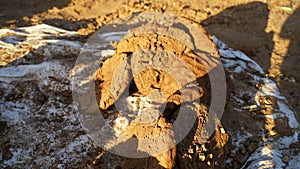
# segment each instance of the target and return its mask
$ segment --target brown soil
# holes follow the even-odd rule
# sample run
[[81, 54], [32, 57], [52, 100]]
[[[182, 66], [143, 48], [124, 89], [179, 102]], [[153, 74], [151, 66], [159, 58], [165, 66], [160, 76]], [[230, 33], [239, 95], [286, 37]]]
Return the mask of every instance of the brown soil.
[[[208, 75], [209, 69], [205, 67], [205, 62], [211, 61], [201, 58], [202, 52], [199, 56], [195, 51], [203, 51], [214, 56], [217, 63], [220, 58], [217, 49], [199, 25], [184, 19], [178, 20], [171, 26], [163, 27], [171, 21], [165, 18], [158, 23], [144, 26], [142, 21], [136, 22], [138, 27], [132, 29], [121, 41], [114, 45], [116, 52], [113, 56], [105, 60], [96, 73], [96, 79], [99, 85], [96, 90], [99, 92], [99, 107], [105, 115], [108, 109], [119, 115], [109, 117], [127, 116], [126, 111], [120, 112], [115, 105], [127, 99], [121, 97], [129, 84], [129, 94], [140, 93], [134, 97], [150, 96], [155, 91], [157, 91], [155, 98], [157, 102], [164, 103], [163, 99], [159, 99], [159, 92], [166, 100], [166, 106], [164, 110], [152, 108], [143, 111], [146, 115], [135, 115], [134, 112], [130, 113], [133, 120], [129, 119], [129, 123], [125, 130], [121, 133], [129, 138], [136, 137], [139, 144], [138, 150], [150, 154], [163, 153], [158, 155], [154, 155], [160, 165], [166, 168], [173, 168], [175, 163], [175, 156], [177, 165], [181, 168], [206, 168], [210, 166], [206, 163], [218, 164], [218, 167], [225, 166], [226, 148], [226, 144], [228, 140], [228, 135], [217, 128], [216, 134], [208, 142], [203, 142], [201, 139], [204, 121], [208, 121], [208, 113], [210, 90]], [[185, 109], [183, 118], [195, 117], [197, 120], [188, 135], [174, 148], [175, 135], [179, 135], [178, 127], [172, 126], [177, 117], [179, 106], [181, 110]], [[184, 70], [174, 72], [168, 72], [167, 69], [172, 68], [180, 69], [183, 62], [191, 72], [190, 75]], [[123, 27], [127, 24], [111, 24], [104, 29], [113, 31], [113, 27]], [[154, 166], [148, 166], [148, 163], [142, 163], [138, 158], [135, 162], [146, 168], [154, 168]], [[210, 158], [199, 161], [199, 153], [203, 153], [203, 157], [211, 154]], [[191, 39], [200, 42], [201, 45], [192, 45]], [[167, 133], [162, 139], [155, 139], [157, 135]], [[127, 162], [126, 165], [117, 164], [123, 168], [132, 168]], [[167, 152], [164, 149], [166, 142], [168, 147], [174, 147]], [[188, 77], [190, 78], [174, 79], [174, 74], [180, 77]], [[170, 36], [158, 34], [161, 32], [169, 32]], [[195, 106], [198, 99], [202, 101], [200, 105]], [[177, 26], [179, 25], [185, 25], [186, 30]], [[185, 124], [181, 123], [179, 128], [185, 128]], [[162, 115], [154, 116], [155, 112], [159, 112]], [[154, 65], [162, 65], [162, 67], [150, 67]], [[202, 146], [207, 147], [205, 151], [200, 148]], [[117, 124], [115, 130], [121, 130]], [[112, 117], [107, 119], [111, 121], [115, 121]], [[191, 38], [183, 39], [191, 34]], [[147, 19], [154, 17], [149, 14]], [[186, 45], [179, 41], [186, 41]], [[192, 28], [197, 28], [198, 33]], [[104, 164], [100, 167], [107, 168]], [[138, 102], [146, 102], [143, 100], [139, 100]], [[215, 124], [214, 120], [209, 123]], [[192, 119], [186, 122], [191, 123]], [[222, 127], [218, 120], [219, 127]], [[180, 59], [180, 63], [175, 59]], [[149, 62], [154, 62], [151, 64], [146, 64]], [[118, 69], [122, 66], [123, 70]], [[190, 85], [194, 83], [196, 86]]]
[[[298, 98], [300, 98], [300, 70], [299, 66], [300, 60], [300, 52], [299, 48], [300, 40], [300, 2], [296, 0], [292, 1], [284, 0], [265, 1], [233, 0], [222, 1], [214, 0], [208, 1], [186, 0], [179, 1], [161, 0], [148, 1], [136, 0], [116, 1], [118, 0], [65, 0], [45, 1], [39, 0], [35, 1], [31, 0], [26, 1], [16, 0], [6, 0], [0, 2], [0, 22], [1, 28], [12, 28], [39, 24], [44, 23], [70, 30], [77, 31], [88, 38], [91, 34], [104, 25], [117, 18], [127, 16], [132, 13], [146, 11], [165, 12], [181, 16], [204, 26], [205, 30], [210, 34], [215, 35], [231, 47], [242, 51], [261, 65], [267, 76], [272, 77], [277, 83], [283, 95], [288, 99], [290, 104], [300, 116], [300, 103]], [[241, 125], [235, 125], [231, 122], [235, 121], [236, 115], [229, 111], [223, 121], [225, 128], [240, 129]], [[254, 138], [250, 138], [249, 143], [247, 147], [248, 151], [254, 150], [257, 145], [258, 139]], [[235, 168], [242, 165], [245, 160], [243, 156], [235, 156]], [[251, 120], [247, 115], [239, 120], [244, 122], [246, 127], [251, 128]], [[216, 133], [217, 140], [228, 139], [227, 137], [223, 138]], [[219, 157], [218, 151], [215, 151], [213, 155]], [[210, 153], [204, 155], [206, 158]], [[108, 101], [108, 105], [113, 103]], [[286, 133], [283, 129], [282, 133]]]
[[168, 0], [158, 1], [126, 0], [99, 0], [95, 1], [87, 0], [39, 1], [34, 1], [6, 0], [0, 2], [0, 24], [2, 28], [33, 25], [41, 23], [45, 23], [71, 30], [76, 30], [85, 35], [90, 34], [105, 24], [116, 18], [127, 16], [131, 13], [146, 11], [166, 12], [187, 18], [203, 25], [208, 33], [215, 35], [231, 47], [242, 51], [259, 63], [268, 75], [274, 78], [277, 82], [281, 90], [293, 106], [296, 112], [300, 112], [300, 105], [299, 100], [294, 98], [299, 98], [300, 80], [299, 57], [300, 54], [298, 46], [299, 42], [299, 22], [300, 18], [299, 1], [282, 1], [278, 0], [272, 1], [253, 1], [247, 0], [207, 1], [185, 0], [173, 2]]

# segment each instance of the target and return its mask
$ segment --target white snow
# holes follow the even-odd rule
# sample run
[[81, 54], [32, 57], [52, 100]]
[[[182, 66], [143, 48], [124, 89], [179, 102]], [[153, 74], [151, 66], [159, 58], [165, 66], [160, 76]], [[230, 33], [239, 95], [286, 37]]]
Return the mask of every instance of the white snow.
[[242, 131], [234, 131], [236, 132], [227, 131], [229, 135], [230, 135], [232, 140], [232, 144], [234, 145], [235, 149], [235, 151], [237, 151], [243, 142], [247, 140], [249, 138], [253, 136], [252, 134], [244, 130]]
[[[260, 84], [260, 87], [255, 94], [255, 100], [257, 105], [260, 106], [259, 99], [266, 96], [275, 98], [280, 111], [273, 111], [273, 114], [269, 115], [264, 115], [264, 118], [269, 118], [274, 120], [280, 118], [288, 118], [288, 125], [294, 130], [294, 134], [291, 136], [283, 136], [274, 139], [270, 138], [263, 142], [247, 160], [242, 168], [253, 169], [273, 168], [277, 169], [286, 167], [286, 163], [282, 161], [282, 156], [288, 156], [291, 160], [289, 163], [289, 168], [297, 168], [300, 164], [300, 160], [296, 153], [292, 153], [292, 149], [290, 149], [290, 145], [294, 143], [298, 142], [299, 130], [299, 122], [294, 111], [288, 107], [286, 98], [282, 96], [275, 82], [267, 77], [263, 77], [264, 73], [261, 67], [254, 61], [252, 59], [241, 52], [228, 48], [228, 46], [219, 40], [214, 36], [213, 40], [216, 44], [222, 57], [222, 61], [227, 69], [231, 70], [233, 74], [238, 74], [243, 73], [249, 75], [252, 79], [253, 84]], [[238, 147], [243, 142], [250, 136], [248, 135], [243, 135], [239, 132], [232, 132], [228, 132], [231, 137], [233, 142], [232, 144]], [[235, 95], [230, 96], [236, 100], [241, 103], [244, 102], [238, 97], [242, 96], [242, 92], [240, 90], [236, 97]], [[253, 74], [253, 70], [254, 70], [258, 73], [261, 75]], [[229, 76], [233, 79], [234, 79], [234, 76]], [[235, 108], [233, 109], [239, 110], [239, 108]], [[237, 151], [237, 148], [234, 150]]]
[[297, 155], [292, 157], [289, 161], [287, 168], [290, 169], [299, 169], [300, 165], [299, 166], [300, 160], [300, 151]]
[[281, 101], [277, 101], [277, 103], [281, 112], [285, 114], [285, 117], [288, 117], [289, 121], [288, 119], [289, 123], [289, 126], [294, 129], [297, 128], [299, 129], [299, 122], [298, 122], [294, 112], [286, 105], [282, 102]]
[[241, 66], [237, 66], [234, 70], [234, 72], [238, 73], [242, 73], [244, 70]]
[[113, 56], [115, 54], [115, 50], [101, 50], [101, 55], [102, 57]]
[[278, 139], [275, 144], [278, 149], [280, 149], [289, 148], [291, 144], [298, 142], [299, 131], [296, 131], [293, 136], [285, 136]]
[[246, 162], [242, 168], [242, 169], [246, 168], [251, 169], [270, 169], [268, 168], [280, 169], [286, 166], [284, 162], [280, 159], [284, 156], [278, 150], [274, 149], [268, 145], [266, 145], [262, 147], [257, 149], [250, 157]]
[[[260, 144], [258, 148], [249, 158], [243, 168], [285, 168], [287, 164], [283, 163], [282, 157], [287, 155], [290, 159], [287, 168], [297, 168], [300, 164], [300, 154], [293, 154], [290, 149], [290, 145], [299, 141], [299, 123], [297, 120], [295, 112], [289, 107], [287, 101], [281, 94], [275, 82], [270, 79], [263, 77], [264, 73], [261, 67], [249, 57], [241, 52], [230, 48], [224, 43], [220, 41], [214, 36], [213, 40], [218, 46], [225, 68], [231, 69], [230, 76], [233, 80], [235, 74], [240, 74], [244, 73], [252, 78], [250, 82], [262, 84], [256, 93], [252, 92], [250, 96], [254, 96], [257, 103], [260, 96], [271, 96], [277, 99], [276, 103], [280, 109], [273, 114], [264, 116], [274, 119], [287, 117], [289, 126], [294, 130], [293, 136], [282, 136], [273, 140], [270, 139], [265, 142]], [[77, 32], [68, 31], [43, 24], [31, 27], [12, 29], [0, 29], [0, 36], [4, 38], [0, 42], [0, 48], [11, 49], [13, 55], [13, 50], [22, 51], [19, 45], [30, 44], [34, 49], [46, 45], [52, 46], [51, 50], [44, 51], [43, 55], [52, 55], [52, 49], [62, 50], [58, 46], [66, 47], [72, 50], [81, 48], [82, 44], [76, 41], [62, 40], [55, 40], [50, 38], [60, 36], [58, 37], [68, 36], [66, 37], [78, 36]], [[61, 92], [69, 90], [71, 86], [55, 82], [47, 79], [48, 76], [61, 77], [68, 80], [68, 69], [62, 63], [54, 61], [46, 61], [41, 63], [6, 67], [0, 67], [0, 81], [9, 83], [15, 81], [30, 79], [38, 80], [39, 85], [46, 86], [50, 90]], [[5, 107], [0, 104], [1, 114], [0, 118], [6, 122], [8, 126], [26, 127], [25, 120], [31, 116], [26, 113], [33, 109], [27, 108], [31, 106], [28, 102], [24, 101], [21, 103], [5, 103]], [[57, 165], [58, 168], [64, 168], [70, 158], [80, 157], [79, 156], [86, 155], [87, 151], [85, 146], [92, 146], [87, 135], [81, 135], [67, 143], [59, 150], [53, 153], [58, 153], [62, 163]], [[66, 105], [62, 104], [54, 104], [61, 98], [57, 97], [53, 97], [41, 108], [46, 115], [43, 115], [48, 118], [54, 118], [49, 114], [59, 115], [63, 119], [69, 120], [74, 123], [78, 120], [76, 115], [70, 113], [71, 110], [65, 109]], [[17, 163], [21, 163], [33, 154], [33, 150], [24, 148], [12, 147], [10, 149], [13, 155], [11, 159], [3, 161], [4, 167], [12, 167]], [[237, 151], [240, 145], [253, 135], [245, 130], [239, 131], [228, 131], [229, 134]], [[49, 143], [54, 147], [58, 145], [55, 141], [62, 139], [55, 137], [63, 130], [70, 130], [76, 128], [76, 125], [63, 126], [60, 130], [47, 133], [43, 136], [54, 142]], [[119, 32], [115, 33], [107, 33], [97, 36], [104, 40], [113, 39], [118, 40], [126, 35], [128, 32]], [[117, 119], [116, 126], [120, 131], [124, 130], [128, 124], [128, 119]], [[54, 157], [46, 157], [44, 156], [34, 160], [39, 163], [55, 161]], [[113, 50], [100, 51], [101, 56], [111, 56], [116, 52]], [[232, 98], [238, 100], [237, 104], [240, 105], [245, 102], [241, 99], [242, 92], [236, 96], [232, 95]], [[76, 72], [83, 70], [86, 67], [77, 67]], [[54, 122], [50, 122], [48, 125], [54, 128]], [[27, 130], [37, 132], [28, 126]], [[24, 55], [28, 54], [31, 51], [26, 51]], [[233, 109], [239, 110], [240, 106]], [[0, 157], [3, 152], [0, 150]], [[7, 84], [7, 88], [12, 87]], [[30, 112], [34, 113], [38, 116], [37, 112]], [[31, 134], [35, 135], [40, 136], [36, 133]], [[16, 108], [7, 108], [14, 106]], [[5, 37], [8, 33], [10, 35]], [[251, 73], [256, 72], [256, 74]]]
[[6, 102], [6, 104], [4, 104], [0, 105], [0, 110], [4, 110], [0, 112], [0, 119], [4, 120], [7, 122], [7, 126], [11, 126], [19, 124], [25, 124], [25, 120], [29, 118], [28, 115], [30, 112], [30, 107], [32, 104], [32, 102], [30, 101], [25, 102], [27, 103], [11, 102]]
[[129, 124], [129, 120], [125, 117], [117, 117], [114, 121], [114, 126], [115, 136], [117, 137], [124, 131], [125, 131], [126, 128]]
[[103, 33], [99, 33], [97, 34], [99, 38], [104, 40], [107, 41], [112, 41], [112, 40], [114, 41], [118, 41], [124, 37], [128, 32], [126, 31], [122, 31], [124, 32], [113, 32]]
[[11, 149], [12, 154], [12, 158], [8, 160], [4, 161], [4, 165], [10, 166], [14, 166], [14, 164], [18, 163], [22, 163], [22, 161], [19, 161], [18, 157], [20, 157], [22, 153], [23, 149], [19, 148], [15, 150], [13, 150]]
[[[45, 72], [50, 70], [50, 63], [44, 62], [43, 63], [35, 65], [24, 65], [8, 67], [0, 68], [0, 78], [9, 78], [23, 77], [29, 74], [35, 74], [38, 72]], [[0, 79], [2, 80], [4, 79]]]
[[[70, 40], [65, 37], [78, 37], [77, 32], [68, 31], [43, 24], [30, 27], [11, 29], [0, 29], [0, 50], [4, 49], [5, 54], [10, 55], [15, 59], [19, 59], [28, 54], [38, 48], [35, 53], [43, 57], [38, 63], [34, 64], [29, 61], [21, 66], [18, 62], [15, 66], [5, 66], [0, 68], [0, 75], [1, 89], [4, 89], [4, 96], [13, 93], [15, 89], [16, 83], [37, 84], [39, 89], [44, 92], [46, 89], [48, 99], [41, 103], [31, 102], [37, 97], [32, 92], [30, 86], [26, 86], [30, 89], [26, 91], [26, 97], [22, 95], [16, 99], [8, 101], [4, 98], [0, 98], [0, 120], [5, 122], [9, 132], [6, 133], [5, 137], [9, 142], [9, 150], [12, 154], [12, 158], [0, 162], [0, 168], [13, 168], [22, 166], [24, 168], [32, 168], [31, 164], [34, 162], [38, 165], [42, 165], [42, 168], [52, 168], [48, 166], [59, 159], [54, 157], [59, 154], [64, 158], [59, 166], [66, 169], [66, 164], [78, 161], [88, 153], [87, 148], [92, 145], [87, 135], [82, 135], [72, 138], [72, 132], [80, 132], [81, 130], [78, 120], [68, 104], [63, 102], [61, 97], [55, 94], [50, 93], [54, 91], [58, 93], [66, 91], [70, 91], [70, 86], [68, 83], [68, 73], [69, 69], [67, 63], [64, 63], [64, 59], [70, 55], [78, 54], [82, 45], [80, 41]], [[61, 56], [62, 61], [52, 59], [52, 56]], [[60, 137], [64, 129], [66, 138]], [[3, 152], [1, 149], [0, 154], [2, 159]], [[47, 154], [50, 149], [54, 152]], [[66, 144], [66, 147], [58, 147]], [[57, 129], [58, 125], [62, 129]], [[50, 79], [55, 77], [56, 80]], [[59, 121], [55, 121], [59, 117]]]
[[[237, 63], [237, 62], [241, 64], [242, 63], [242, 65], [240, 65], [244, 68], [246, 68], [248, 67], [243, 65], [246, 64], [247, 64], [249, 68], [255, 70], [261, 74], [264, 74], [264, 72], [260, 66], [254, 61], [251, 59], [246, 55], [240, 51], [229, 48], [228, 47], [226, 44], [219, 40], [218, 39], [216, 36], [213, 36], [213, 42], [217, 45], [219, 52], [223, 58], [230, 59], [234, 62]], [[236, 72], [239, 73], [241, 72]], [[243, 63], [241, 62], [245, 62]]]
[[15, 36], [8, 36], [0, 40], [4, 41], [3, 42], [15, 45], [19, 44], [18, 38]]
[[[79, 36], [77, 32], [73, 31], [68, 31], [50, 26], [45, 24], [41, 24], [43, 25], [38, 25], [29, 27], [10, 29], [0, 29], [0, 38], [1, 36], [0, 43], [1, 49], [8, 52], [5, 53], [5, 57], [12, 58], [11, 62], [12, 61], [16, 60], [25, 56], [35, 49], [39, 49], [45, 52], [39, 55], [42, 55], [46, 58], [57, 54], [57, 52], [61, 52], [67, 48], [65, 47], [69, 47], [68, 53], [76, 53], [77, 50], [80, 50], [82, 43], [78, 41], [72, 41], [65, 38], [68, 37], [75, 37]], [[8, 63], [0, 63], [4, 65]]]
[[68, 46], [77, 48], [81, 48], [81, 46], [82, 46], [80, 42], [76, 42], [63, 40], [54, 40], [51, 39], [47, 40], [43, 40], [41, 41], [49, 44], [52, 44], [64, 46]]
[[27, 33], [25, 34], [31, 34], [33, 33], [34, 35], [39, 34], [39, 35], [44, 34], [49, 35], [53, 34], [61, 36], [62, 35], [64, 35], [75, 36], [79, 34], [75, 31], [69, 31], [59, 28], [45, 24], [41, 24], [39, 25], [33, 26], [21, 28], [18, 28], [18, 29], [23, 31]]
[[41, 80], [45, 82], [45, 84], [49, 82], [47, 82], [46, 78], [50, 76], [61, 77], [66, 76], [66, 68], [58, 62], [43, 62], [39, 64], [33, 64], [5, 67], [0, 68], [0, 81], [10, 82], [16, 80], [33, 79], [37, 79]]
[[264, 82], [261, 87], [262, 87], [260, 91], [257, 94], [260, 96], [272, 96], [278, 99], [285, 99], [280, 93], [278, 88], [275, 82], [270, 79], [265, 78], [264, 80], [263, 78]]

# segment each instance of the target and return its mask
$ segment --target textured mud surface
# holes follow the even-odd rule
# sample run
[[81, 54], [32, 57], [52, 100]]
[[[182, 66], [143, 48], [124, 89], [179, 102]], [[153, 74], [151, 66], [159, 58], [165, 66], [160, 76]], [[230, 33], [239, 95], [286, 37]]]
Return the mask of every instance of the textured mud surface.
[[[137, 157], [137, 153], [144, 152], [138, 156], [143, 157], [147, 154], [155, 157], [160, 165], [166, 168], [173, 168], [175, 162], [183, 166], [190, 164], [189, 168], [205, 166], [205, 162], [198, 161], [198, 155], [201, 151], [199, 147], [209, 143], [204, 136], [204, 132], [209, 132], [202, 126], [209, 120], [214, 131], [216, 122], [213, 119], [208, 119], [208, 111], [210, 104], [210, 83], [207, 77], [210, 71], [216, 69], [217, 63], [221, 61], [217, 49], [200, 26], [187, 20], [167, 15], [159, 15], [152, 13], [134, 15], [128, 19], [107, 25], [93, 35], [86, 46], [92, 46], [96, 44], [101, 47], [103, 51], [110, 51], [111, 57], [98, 57], [88, 50], [92, 48], [83, 49], [85, 55], [80, 55], [76, 68], [85, 64], [90, 66], [99, 60], [100, 68], [95, 69], [96, 87], [98, 94], [98, 105], [106, 119], [113, 127], [112, 131], [104, 124], [100, 130], [90, 124], [101, 124], [89, 116], [94, 111], [90, 108], [93, 104], [84, 100], [90, 96], [88, 91], [81, 94], [84, 99], [80, 101], [80, 107], [84, 107], [84, 113], [80, 119], [84, 127], [88, 128], [89, 135], [94, 137], [97, 143], [101, 144], [109, 150], [128, 157]], [[207, 147], [207, 152], [215, 154], [210, 160], [217, 161], [220, 166], [225, 164], [225, 144], [227, 135], [223, 132], [217, 135], [225, 140], [215, 139], [216, 144], [221, 145], [217, 148]], [[225, 104], [226, 100], [226, 88], [225, 75], [223, 70], [223, 80], [225, 89], [216, 97], [221, 98], [222, 94], [224, 99], [220, 101], [220, 105]], [[136, 163], [148, 169], [152, 163], [142, 164], [137, 158]], [[79, 91], [85, 91], [86, 86], [80, 90], [80, 83], [78, 83]], [[99, 165], [103, 168], [107, 168], [108, 163]], [[108, 140], [99, 139], [100, 135], [108, 138]], [[83, 77], [79, 82], [89, 80]], [[88, 63], [84, 60], [95, 58]], [[77, 76], [82, 77], [84, 73], [80, 72]], [[128, 147], [138, 147], [133, 151]], [[119, 150], [122, 145], [128, 148]], [[122, 168], [131, 167], [123, 164]], [[221, 123], [217, 120], [217, 124], [221, 127]], [[187, 134], [187, 138], [180, 142]], [[126, 27], [130, 28], [127, 34]], [[189, 152], [195, 155], [190, 157]], [[218, 84], [222, 84], [222, 78]], [[178, 142], [182, 143], [175, 147]], [[98, 37], [103, 38], [97, 41]], [[193, 44], [193, 40], [198, 42]], [[116, 41], [112, 44], [111, 40]], [[133, 141], [137, 143], [132, 145]], [[193, 151], [197, 148], [197, 152]]]
[[[71, 87], [70, 78], [76, 70], [72, 70], [81, 48], [91, 33], [116, 18], [127, 16], [131, 13], [145, 11], [167, 12], [193, 20], [203, 25], [208, 33], [217, 37], [214, 41], [221, 55], [222, 61], [232, 81], [232, 90], [228, 104], [222, 119], [223, 127], [219, 127], [214, 137], [216, 143], [213, 147], [198, 145], [186, 148], [187, 153], [182, 163], [177, 162], [176, 168], [186, 168], [186, 163], [190, 164], [189, 168], [197, 168], [191, 160], [199, 160], [207, 167], [220, 167], [220, 163], [214, 160], [219, 155], [209, 151], [215, 147], [228, 146], [226, 162], [226, 168], [251, 168], [266, 167], [280, 168], [284, 167], [291, 168], [299, 166], [299, 122], [297, 116], [299, 112], [299, 71], [297, 67], [299, 60], [299, 50], [297, 46], [299, 42], [299, 1], [276, 1], [268, 2], [228, 1], [224, 2], [214, 1], [205, 2], [191, 1], [171, 2], [167, 1], [157, 2], [131, 1], [127, 2], [101, 1], [55, 1], [47, 3], [42, 3], [38, 1], [30, 1], [26, 4], [16, 1], [1, 1], [0, 23], [2, 27], [15, 29], [0, 29], [0, 52], [1, 56], [0, 81], [0, 108], [1, 112], [0, 121], [0, 168], [7, 168], [77, 168], [100, 168], [104, 165], [108, 168], [117, 168], [123, 166], [137, 168], [147, 163], [157, 167], [161, 166], [156, 158], [142, 159], [139, 163], [131, 159], [126, 159], [104, 152], [92, 142], [83, 130], [78, 120], [78, 116], [75, 112], [76, 105], [72, 104]], [[37, 24], [46, 23], [64, 29], [59, 29], [45, 25]], [[228, 133], [229, 139], [221, 137], [223, 133]], [[34, 27], [22, 28], [29, 25], [39, 25]], [[224, 41], [228, 46], [219, 41]]]
[[[68, 31], [66, 40], [62, 40], [56, 43], [45, 45], [41, 44], [38, 49], [30, 49], [36, 52], [22, 57], [22, 62], [9, 66], [1, 68], [2, 100], [1, 109], [1, 122], [2, 134], [1, 150], [3, 167], [46, 166], [62, 168], [67, 167], [97, 166], [115, 164], [118, 157], [103, 153], [100, 148], [96, 147], [81, 128], [72, 105], [69, 76], [76, 57], [73, 52], [78, 50], [81, 44], [76, 37], [72, 41], [68, 40], [72, 33]], [[228, 70], [231, 78], [233, 91], [223, 118], [226, 129], [230, 136], [229, 141], [219, 136], [215, 136], [216, 141], [229, 145], [228, 165], [238, 167], [243, 165], [252, 166], [259, 165], [258, 161], [267, 161], [276, 159], [274, 164], [279, 166], [292, 165], [297, 161], [298, 122], [284, 97], [280, 94], [274, 82], [261, 75], [262, 70], [256, 63], [240, 52], [229, 49], [223, 44], [215, 39], [220, 51], [224, 65]], [[210, 160], [215, 155], [207, 152], [208, 147], [196, 145], [186, 150], [211, 165], [219, 165]], [[41, 30], [54, 33], [61, 30], [44, 25], [31, 28], [25, 28], [26, 32], [33, 30]], [[56, 50], [56, 57], [50, 61], [43, 61], [48, 59], [46, 54], [54, 49], [58, 49], [63, 44], [62, 50]], [[246, 110], [251, 102], [261, 104], [250, 112]], [[32, 62], [29, 56], [39, 58], [41, 63], [37, 63], [37, 58]], [[225, 129], [221, 127], [218, 131], [223, 134]], [[242, 125], [238, 124], [241, 120], [245, 122]], [[122, 165], [130, 164], [130, 159], [128, 161]], [[139, 166], [133, 160], [133, 166]], [[289, 161], [283, 162], [287, 157]], [[245, 92], [243, 88], [249, 88]], [[275, 155], [270, 152], [276, 151]], [[239, 119], [236, 119], [238, 113]], [[280, 125], [274, 127], [274, 124]], [[237, 126], [241, 128], [236, 130]]]

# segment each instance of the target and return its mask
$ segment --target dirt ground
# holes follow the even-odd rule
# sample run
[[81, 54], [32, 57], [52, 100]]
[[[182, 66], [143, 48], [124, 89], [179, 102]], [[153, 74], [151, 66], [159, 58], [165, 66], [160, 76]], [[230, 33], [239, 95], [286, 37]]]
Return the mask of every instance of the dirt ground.
[[[194, 21], [200, 24], [204, 27], [208, 34], [215, 35], [230, 47], [242, 51], [254, 60], [261, 66], [268, 76], [276, 82], [282, 94], [287, 98], [290, 105], [300, 116], [300, 69], [298, 65], [300, 64], [300, 50], [298, 46], [300, 43], [300, 0], [263, 0], [259, 1], [241, 0], [230, 0], [224, 1], [212, 0], [208, 1], [192, 0], [173, 1], [169, 0], [156, 0], [152, 1], [134, 0], [68, 0], [30, 0], [26, 1], [16, 0], [4, 0], [0, 2], [0, 28], [12, 28], [35, 25], [43, 23], [69, 30], [76, 31], [87, 39], [97, 30], [114, 19], [127, 16], [133, 13], [147, 11], [164, 12], [177, 15]], [[224, 127], [228, 127], [234, 128], [230, 123], [236, 116], [230, 115], [224, 119]]]
[[172, 1], [168, 0], [156, 1], [130, 0], [126, 1], [116, 0], [60, 0], [46, 1], [38, 0], [36, 1], [6, 0], [0, 2], [0, 24], [1, 28], [10, 28], [24, 26], [35, 25], [41, 23], [45, 23], [70, 30], [75, 30], [84, 35], [89, 35], [102, 26], [115, 18], [127, 16], [131, 13], [146, 11], [150, 11], [165, 12], [178, 15], [195, 21], [204, 26], [204, 27], [209, 34], [215, 35], [231, 47], [240, 50], [249, 56], [261, 65], [266, 73], [266, 75], [274, 78], [284, 95], [296, 111], [300, 116], [299, 88], [300, 90], [300, 70], [299, 66], [300, 58], [300, 51], [298, 47], [300, 32], [299, 26], [300, 22], [300, 1], [296, 0], [278, 0], [270, 1], [266, 0], [258, 1], [243, 0], [211, 1], [200, 1], [194, 0]]

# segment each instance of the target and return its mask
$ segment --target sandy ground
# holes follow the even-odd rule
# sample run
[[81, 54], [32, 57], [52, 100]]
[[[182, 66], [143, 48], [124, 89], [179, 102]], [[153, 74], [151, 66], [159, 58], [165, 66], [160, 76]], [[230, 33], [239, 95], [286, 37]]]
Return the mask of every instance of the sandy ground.
[[[209, 34], [215, 35], [230, 47], [242, 51], [258, 63], [266, 73], [265, 77], [270, 77], [278, 86], [280, 91], [288, 100], [290, 106], [300, 115], [300, 70], [299, 66], [300, 60], [300, 51], [298, 46], [300, 43], [300, 1], [282, 1], [278, 0], [270, 1], [257, 1], [237, 0], [219, 1], [215, 0], [209, 1], [199, 1], [195, 0], [187, 1], [172, 1], [168, 0], [158, 1], [135, 1], [99, 0], [95, 1], [89, 0], [62, 0], [46, 1], [38, 0], [34, 1], [6, 0], [0, 2], [0, 28], [14, 28], [39, 24], [44, 23], [72, 31], [76, 31], [83, 36], [82, 40], [83, 42], [95, 31], [114, 19], [127, 16], [132, 13], [146, 11], [166, 12], [187, 18], [201, 24]], [[241, 117], [243, 122], [236, 125], [232, 125], [236, 118], [234, 113], [228, 113], [223, 122], [226, 127], [238, 130], [244, 123], [246, 127], [251, 128], [251, 121], [248, 116]], [[284, 133], [284, 129], [276, 129], [280, 133]], [[240, 165], [245, 162], [245, 158], [241, 163]], [[271, 126], [268, 130], [273, 128], [275, 126]]]

